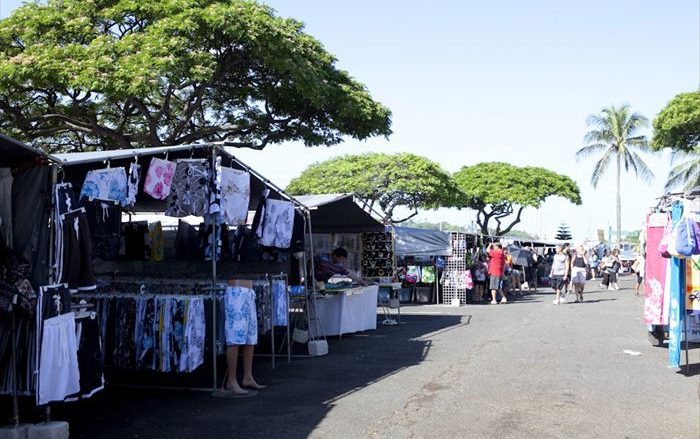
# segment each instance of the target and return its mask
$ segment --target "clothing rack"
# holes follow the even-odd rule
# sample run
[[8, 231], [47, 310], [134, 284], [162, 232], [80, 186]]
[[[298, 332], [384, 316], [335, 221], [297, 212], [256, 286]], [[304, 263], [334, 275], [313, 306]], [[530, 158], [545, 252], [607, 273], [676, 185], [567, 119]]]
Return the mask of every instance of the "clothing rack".
[[[109, 166], [112, 160], [138, 160], [142, 157], [154, 157], [165, 154], [167, 160], [169, 152], [181, 154], [189, 149], [191, 159], [195, 151], [199, 152], [199, 157], [205, 156], [210, 159], [212, 168], [216, 167], [217, 159], [230, 158], [230, 168], [235, 164], [261, 181], [265, 186], [274, 190], [284, 199], [294, 204], [296, 210], [304, 216], [304, 233], [311, 241], [311, 221], [309, 208], [299, 202], [279, 187], [237, 158], [227, 150], [225, 146], [235, 146], [225, 142], [207, 142], [193, 144], [113, 151], [105, 153], [106, 159], [97, 161], [90, 157], [76, 157], [71, 160], [63, 159], [52, 166], [51, 182], [54, 189], [57, 184], [61, 173], [64, 177], [67, 169], [72, 166], [104, 163]], [[212, 338], [214, 345], [212, 351], [212, 391], [218, 388], [216, 337], [218, 300], [214, 300], [226, 287], [220, 285], [217, 276], [218, 272], [216, 252], [216, 244], [214, 244], [211, 266], [211, 276], [207, 279], [199, 279], [192, 286], [192, 279], [173, 279], [166, 276], [161, 277], [152, 275], [147, 278], [135, 279], [129, 284], [126, 279], [114, 280], [125, 285], [136, 285], [140, 286], [150, 281], [162, 285], [169, 285], [194, 291], [194, 294], [158, 294], [148, 290], [143, 294], [161, 297], [213, 297], [212, 330]], [[55, 252], [53, 239], [52, 238], [49, 259], [50, 276], [49, 283], [56, 283], [53, 256]], [[123, 293], [96, 293], [73, 296], [86, 298], [105, 297], [130, 297]], [[304, 280], [308, 283], [308, 271], [306, 265], [307, 254], [303, 259]], [[219, 225], [214, 220], [213, 225], [212, 236], [216, 236]], [[54, 215], [51, 215], [51, 236], [55, 233]], [[273, 369], [275, 366], [275, 346], [273, 337], [272, 347]], [[291, 361], [291, 348], [288, 335], [288, 361]], [[46, 408], [46, 420], [50, 421], [50, 406]], [[311, 245], [310, 257], [313, 265], [314, 250]], [[145, 297], [142, 293], [130, 293], [135, 297]], [[287, 292], [288, 314], [290, 300]], [[288, 280], [284, 274], [285, 284], [289, 285]], [[237, 276], [242, 280], [250, 276]], [[112, 278], [116, 277], [117, 273], [112, 273]], [[274, 325], [271, 333], [274, 338]], [[288, 320], [287, 334], [290, 330]], [[308, 284], [306, 291], [310, 291]], [[274, 307], [274, 295], [272, 299]]]
[[[700, 198], [700, 193], [696, 187], [691, 192], [670, 192], [656, 198], [658, 204], [654, 207], [650, 208], [651, 213], [658, 212], [668, 212], [674, 203], [680, 201], [693, 201]], [[686, 310], [681, 315], [683, 326], [682, 330], [684, 335], [685, 346], [683, 350], [685, 351], [685, 366], [686, 374], [690, 373], [689, 347], [688, 332], [688, 315], [693, 313]], [[650, 325], [654, 327], [658, 325]]]

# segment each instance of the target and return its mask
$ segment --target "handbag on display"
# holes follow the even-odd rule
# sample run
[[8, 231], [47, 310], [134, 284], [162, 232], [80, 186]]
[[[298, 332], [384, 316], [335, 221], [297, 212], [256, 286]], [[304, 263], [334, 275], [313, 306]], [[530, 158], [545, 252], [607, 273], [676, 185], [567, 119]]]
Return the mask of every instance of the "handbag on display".
[[683, 257], [687, 257], [692, 256], [697, 248], [697, 245], [694, 225], [693, 227], [694, 220], [686, 216], [685, 216], [678, 222], [677, 229], [676, 252]]
[[680, 258], [684, 258], [684, 256], [678, 252], [679, 235], [680, 229], [680, 225], [684, 222], [681, 220], [677, 221], [675, 225], [672, 225], [672, 229], [670, 237], [668, 243], [667, 252], [673, 257]]
[[667, 219], [666, 225], [664, 227], [664, 231], [661, 239], [658, 246], [658, 250], [661, 256], [665, 258], [670, 258], [671, 256], [668, 250], [669, 242], [671, 242], [671, 238], [673, 226], [669, 218]]

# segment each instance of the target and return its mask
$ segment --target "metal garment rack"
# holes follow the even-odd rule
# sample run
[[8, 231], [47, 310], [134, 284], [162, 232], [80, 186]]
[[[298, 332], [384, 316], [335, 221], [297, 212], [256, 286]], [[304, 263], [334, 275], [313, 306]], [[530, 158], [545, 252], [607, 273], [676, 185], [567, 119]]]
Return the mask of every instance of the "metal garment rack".
[[[265, 186], [275, 191], [285, 199], [295, 205], [295, 209], [300, 211], [309, 227], [305, 229], [311, 241], [310, 211], [307, 207], [289, 195], [282, 189], [253, 169], [239, 160], [224, 147], [231, 144], [224, 142], [208, 142], [195, 144], [166, 146], [157, 148], [135, 149], [116, 151], [109, 153], [104, 161], [108, 166], [110, 161], [147, 156], [153, 157], [163, 154], [167, 156], [169, 152], [177, 152], [201, 150], [208, 149], [210, 153], [212, 169], [216, 168], [217, 158], [225, 156], [231, 160], [231, 164], [235, 163], [240, 167], [263, 182]], [[217, 313], [217, 292], [222, 289], [218, 284], [217, 274], [218, 272], [216, 250], [219, 242], [213, 242], [213, 255], [211, 263], [211, 273], [210, 286], [202, 289], [209, 291], [213, 304], [212, 337], [213, 343], [216, 343]], [[64, 166], [78, 165], [103, 162], [88, 158], [81, 158], [70, 161], [60, 161], [52, 165], [51, 190], [54, 191], [58, 181], [58, 173], [62, 171]], [[218, 379], [217, 352], [215, 344], [212, 350], [212, 385], [210, 390], [218, 390]], [[51, 238], [49, 259], [50, 277], [50, 283], [56, 283], [53, 257], [55, 240]], [[219, 225], [214, 221], [212, 227], [212, 236], [216, 238]], [[53, 220], [54, 215], [50, 215], [51, 219], [51, 236], [55, 235], [56, 225]], [[50, 406], [46, 407], [46, 420], [50, 422]], [[308, 280], [308, 272], [304, 262], [304, 279]], [[313, 268], [314, 250], [311, 246], [310, 254]], [[291, 357], [289, 355], [292, 350], [288, 349], [288, 362]], [[273, 365], [275, 360], [273, 342]]]

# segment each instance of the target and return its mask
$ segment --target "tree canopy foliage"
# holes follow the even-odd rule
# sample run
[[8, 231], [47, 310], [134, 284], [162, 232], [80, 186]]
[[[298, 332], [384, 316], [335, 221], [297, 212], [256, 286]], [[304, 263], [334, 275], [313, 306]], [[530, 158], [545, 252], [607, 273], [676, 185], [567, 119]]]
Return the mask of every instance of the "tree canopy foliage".
[[677, 94], [656, 117], [653, 122], [654, 133], [652, 143], [654, 149], [670, 148], [678, 151], [693, 152], [700, 146], [700, 89], [692, 92]]
[[260, 149], [273, 142], [302, 141], [308, 146], [337, 144], [345, 135], [359, 139], [390, 134], [391, 112], [373, 99], [365, 87], [335, 65], [337, 60], [315, 39], [304, 32], [300, 21], [278, 17], [270, 7], [247, 0], [51, 0], [23, 5], [0, 23], [0, 131], [50, 150], [83, 150], [185, 144], [203, 140], [229, 140], [237, 145]]
[[[354, 193], [364, 200], [370, 208], [379, 208], [386, 222], [403, 222], [415, 216], [420, 208], [437, 208], [451, 205], [451, 200], [458, 191], [450, 175], [437, 164], [423, 157], [408, 153], [393, 154], [370, 153], [361, 155], [347, 155], [311, 165], [299, 176], [291, 181], [287, 188], [288, 192], [295, 195], [339, 193]], [[413, 211], [408, 217], [400, 219], [395, 217], [395, 209], [400, 206], [407, 208]]]
[[628, 104], [617, 107], [612, 105], [602, 109], [599, 114], [588, 116], [587, 123], [592, 129], [585, 134], [584, 141], [588, 144], [576, 152], [577, 159], [596, 154], [600, 154], [591, 174], [591, 184], [596, 188], [601, 178], [611, 163], [616, 163], [616, 217], [617, 245], [620, 246], [621, 222], [621, 174], [623, 166], [625, 171], [631, 171], [639, 178], [648, 182], [655, 176], [638, 151], [647, 152], [652, 150], [647, 136], [639, 133], [643, 129], [649, 126], [649, 121], [644, 115], [632, 111]]
[[[538, 167], [518, 167], [507, 163], [497, 162], [485, 162], [463, 168], [453, 176], [461, 192], [457, 201], [460, 207], [470, 208], [477, 211], [477, 223], [483, 234], [489, 234], [491, 220], [496, 221], [495, 235], [500, 236], [509, 232], [520, 220], [525, 207], [539, 207], [549, 196], [560, 196], [578, 205], [581, 204], [580, 192], [576, 183], [569, 177]], [[513, 214], [517, 216], [507, 225], [502, 222]]]

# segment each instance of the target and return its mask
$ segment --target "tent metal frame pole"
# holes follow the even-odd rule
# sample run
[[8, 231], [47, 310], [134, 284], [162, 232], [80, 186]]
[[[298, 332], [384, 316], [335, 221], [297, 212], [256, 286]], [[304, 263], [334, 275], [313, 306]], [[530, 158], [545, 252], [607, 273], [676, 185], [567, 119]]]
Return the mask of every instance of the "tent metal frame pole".
[[303, 209], [308, 215], [309, 208], [298, 201], [285, 191], [258, 172], [246, 164], [240, 161], [236, 156], [225, 149], [223, 145], [218, 143], [214, 146], [229, 158], [234, 161], [246, 171], [253, 175], [263, 182], [264, 185], [274, 190], [286, 198], [290, 201]]
[[11, 311], [12, 317], [12, 327], [11, 332], [12, 336], [11, 341], [11, 363], [12, 383], [13, 381], [12, 390], [13, 414], [13, 424], [15, 428], [19, 427], [20, 423], [18, 388], [17, 371], [17, 335], [16, 337], [17, 329], [17, 323], [15, 305], [13, 302]]
[[316, 289], [314, 276], [315, 270], [314, 254], [313, 233], [311, 221], [311, 216], [309, 211], [307, 209], [306, 215], [308, 223], [309, 229], [310, 252], [311, 254], [311, 278], [310, 282], [311, 288], [312, 299], [311, 303], [313, 308], [316, 334], [316, 337], [313, 337], [313, 341], [317, 339], [320, 331], [321, 335], [321, 338], [325, 339], [325, 333], [321, 324], [319, 323], [318, 318], [316, 303]]
[[[51, 237], [49, 246], [50, 250], [49, 259], [49, 278], [52, 284], [57, 284], [60, 280], [55, 278], [56, 273], [54, 265], [57, 261], [54, 261], [55, 245], [55, 240], [54, 238], [57, 232], [57, 225], [54, 220], [55, 216], [53, 213], [57, 206], [53, 206], [51, 210], [52, 212], [51, 218], [49, 222], [49, 236]], [[54, 199], [54, 191], [55, 193], [58, 177], [58, 170], [56, 166], [52, 166], [51, 195], [51, 205], [53, 205]], [[46, 405], [45, 412], [45, 422], [51, 422], [51, 408], [50, 403]], [[37, 356], [41, 346], [36, 346]], [[37, 334], [42, 328], [36, 327]]]
[[[216, 350], [217, 344], [217, 298], [216, 288], [217, 278], [217, 256], [218, 240], [216, 239], [217, 221], [214, 219], [212, 227], [212, 280], [211, 285], [213, 290], [212, 293], [212, 375], [212, 391], [216, 391], [218, 386], [217, 348]], [[216, 167], [217, 149], [212, 147], [212, 175], [215, 179]]]

